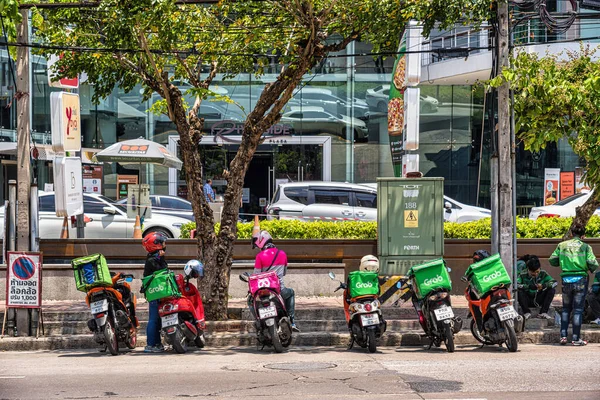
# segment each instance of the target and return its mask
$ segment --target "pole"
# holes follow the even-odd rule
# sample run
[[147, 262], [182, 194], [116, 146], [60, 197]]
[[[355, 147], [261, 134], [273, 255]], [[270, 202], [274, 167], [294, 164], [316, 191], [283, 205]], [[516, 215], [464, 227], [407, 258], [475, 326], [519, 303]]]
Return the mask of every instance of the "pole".
[[[31, 171], [30, 138], [31, 127], [30, 122], [30, 80], [29, 47], [25, 46], [29, 41], [28, 22], [29, 10], [21, 9], [22, 22], [17, 26], [17, 43], [24, 45], [17, 48], [17, 90], [16, 94], [17, 104], [17, 164], [18, 168], [17, 177], [17, 208], [16, 231], [16, 251], [28, 251], [30, 247], [30, 214], [29, 210], [30, 200]], [[30, 327], [30, 313], [24, 309], [18, 309], [16, 320], [20, 335], [27, 335], [30, 330], [19, 327]]]
[[[513, 205], [513, 177], [512, 166], [514, 162], [511, 138], [510, 90], [508, 82], [504, 82], [498, 89], [498, 207], [499, 237], [498, 248], [502, 261], [507, 268], [513, 268], [513, 228], [514, 224]], [[498, 67], [495, 73], [500, 74], [509, 67], [509, 13], [507, 0], [498, 1], [497, 17], [498, 24], [496, 45], [498, 49]]]

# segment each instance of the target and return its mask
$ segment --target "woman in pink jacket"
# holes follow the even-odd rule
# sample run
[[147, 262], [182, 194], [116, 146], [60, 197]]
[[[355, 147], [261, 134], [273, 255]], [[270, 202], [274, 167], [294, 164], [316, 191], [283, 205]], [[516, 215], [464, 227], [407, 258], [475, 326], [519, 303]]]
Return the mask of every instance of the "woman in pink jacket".
[[295, 294], [292, 288], [285, 287], [284, 282], [284, 277], [287, 271], [287, 254], [282, 250], [277, 249], [270, 234], [266, 230], [261, 230], [257, 235], [252, 237], [252, 248], [259, 248], [260, 252], [256, 256], [253, 274], [263, 273], [269, 271], [275, 271], [280, 281], [280, 292], [292, 324], [292, 330], [299, 333], [300, 331], [295, 322]]

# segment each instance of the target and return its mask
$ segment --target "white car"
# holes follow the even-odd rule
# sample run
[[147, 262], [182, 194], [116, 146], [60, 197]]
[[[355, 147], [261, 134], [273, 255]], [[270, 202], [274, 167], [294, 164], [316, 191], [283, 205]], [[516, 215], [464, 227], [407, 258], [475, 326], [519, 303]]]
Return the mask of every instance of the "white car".
[[461, 203], [444, 195], [444, 221], [461, 223], [464, 222], [474, 221], [485, 218], [491, 218], [491, 210], [480, 207], [472, 206]]
[[[389, 97], [390, 85], [380, 85], [371, 89], [367, 89], [365, 99], [370, 108], [386, 114]], [[420, 111], [423, 113], [428, 113], [437, 111], [440, 102], [435, 98], [430, 96], [422, 95], [420, 97]]]
[[355, 141], [363, 141], [368, 140], [368, 129], [366, 123], [360, 119], [354, 118], [339, 114], [333, 114], [326, 111], [321, 107], [314, 107], [308, 106], [306, 107], [291, 107], [291, 111], [284, 113], [281, 118], [280, 123], [292, 126], [294, 130], [297, 134], [308, 134], [329, 133], [340, 137], [346, 139], [346, 131], [352, 129], [354, 133], [353, 137]]
[[[127, 217], [126, 209], [112, 200], [98, 194], [84, 193], [83, 197], [84, 203], [84, 214], [88, 219], [84, 232], [86, 238], [133, 238], [135, 219]], [[55, 207], [55, 197], [53, 192], [45, 192], [39, 191], [39, 235], [41, 239], [60, 238], [64, 219], [56, 216]], [[178, 238], [180, 234], [180, 229], [182, 225], [189, 222], [187, 219], [168, 215], [157, 214], [144, 220], [142, 233], [143, 237], [150, 232], [160, 232], [171, 238]], [[69, 238], [76, 238], [76, 228], [72, 228], [69, 222]], [[0, 223], [3, 223], [4, 215], [4, 207], [0, 207]]]
[[[584, 192], [575, 194], [557, 202], [555, 204], [547, 206], [533, 207], [530, 212], [529, 219], [534, 220], [541, 217], [574, 217], [576, 214], [576, 208], [584, 204], [592, 194], [592, 190], [587, 192]], [[594, 215], [600, 215], [600, 211], [596, 209]]]

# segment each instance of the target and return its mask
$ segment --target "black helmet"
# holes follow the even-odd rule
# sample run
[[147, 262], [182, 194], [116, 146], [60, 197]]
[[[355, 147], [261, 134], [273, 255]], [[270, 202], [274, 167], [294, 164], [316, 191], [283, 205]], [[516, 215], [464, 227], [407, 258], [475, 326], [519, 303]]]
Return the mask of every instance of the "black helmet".
[[478, 250], [474, 252], [473, 256], [473, 260], [474, 262], [478, 262], [486, 258], [490, 257], [490, 253], [486, 250]]

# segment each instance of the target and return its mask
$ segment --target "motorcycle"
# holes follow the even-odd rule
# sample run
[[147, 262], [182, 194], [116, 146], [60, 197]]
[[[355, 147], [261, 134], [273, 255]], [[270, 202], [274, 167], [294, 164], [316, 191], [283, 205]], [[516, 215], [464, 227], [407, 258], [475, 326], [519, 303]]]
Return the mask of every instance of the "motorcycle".
[[241, 280], [249, 285], [248, 303], [255, 321], [258, 343], [264, 345], [272, 345], [276, 353], [280, 353], [292, 343], [292, 330], [290, 318], [285, 307], [285, 303], [280, 294], [280, 283], [276, 273], [271, 271], [266, 273], [250, 275], [246, 272], [238, 276]]
[[101, 286], [90, 289], [86, 295], [86, 302], [90, 309], [93, 318], [88, 321], [88, 328], [93, 332], [95, 341], [101, 345], [100, 351], [108, 351], [113, 355], [117, 355], [119, 351], [119, 342], [123, 343], [130, 349], [135, 349], [137, 342], [137, 329], [139, 325], [135, 312], [136, 299], [129, 284], [133, 279], [133, 275], [120, 273], [115, 274], [111, 273], [112, 285]]
[[[524, 326], [524, 319], [516, 311], [514, 307], [514, 301], [511, 297], [510, 291], [511, 279], [506, 275], [506, 271], [500, 260], [499, 255], [495, 255], [471, 265], [461, 280], [467, 283], [465, 294], [469, 306], [470, 328], [475, 339], [484, 345], [505, 344], [510, 352], [515, 352], [519, 349], [516, 333], [521, 332]], [[482, 269], [483, 273], [476, 273], [474, 269]], [[494, 269], [495, 265], [501, 268]]]
[[420, 325], [428, 338], [430, 339], [430, 344], [428, 350], [434, 345], [440, 348], [441, 342], [445, 343], [447, 351], [451, 353], [455, 351], [454, 335], [459, 332], [462, 328], [463, 323], [461, 318], [454, 315], [451, 304], [450, 289], [442, 286], [436, 287], [420, 296], [417, 295], [415, 276], [409, 273], [408, 277], [401, 279], [396, 286], [402, 291], [406, 291], [400, 299], [406, 300], [411, 299], [418, 316]]
[[[340, 282], [340, 285], [333, 292], [343, 289], [344, 308], [346, 320], [351, 336], [347, 349], [351, 350], [355, 342], [363, 348], [367, 348], [372, 353], [376, 352], [377, 346], [377, 340], [386, 330], [387, 324], [382, 315], [381, 308], [381, 304], [375, 291], [379, 290], [378, 282], [368, 283], [362, 282], [358, 282], [359, 286], [364, 287], [372, 287], [374, 293], [370, 294], [351, 297], [347, 283]], [[335, 274], [331, 271], [329, 274], [330, 279], [335, 280]], [[375, 278], [377, 278], [377, 273], [372, 273]], [[351, 273], [352, 275], [358, 271]]]
[[176, 274], [175, 279], [182, 297], [167, 297], [160, 300], [159, 307], [159, 314], [161, 318], [162, 333], [165, 338], [166, 343], [172, 346], [177, 353], [182, 354], [186, 352], [190, 343], [194, 343], [199, 348], [205, 347], [205, 338], [204, 333], [206, 327], [203, 304], [201, 296], [196, 286], [189, 281], [189, 277], [184, 278], [183, 274]]

